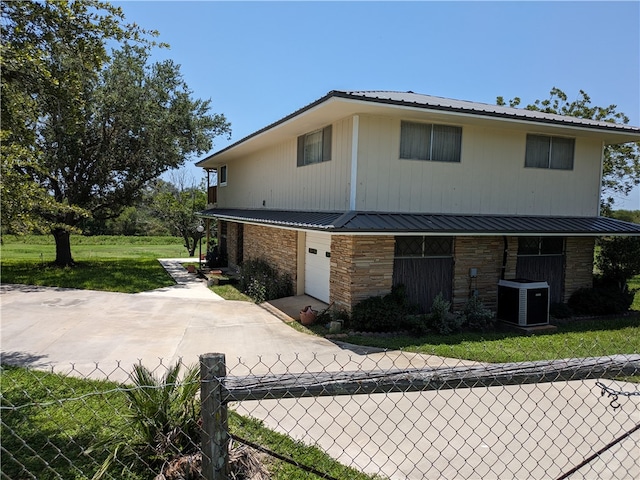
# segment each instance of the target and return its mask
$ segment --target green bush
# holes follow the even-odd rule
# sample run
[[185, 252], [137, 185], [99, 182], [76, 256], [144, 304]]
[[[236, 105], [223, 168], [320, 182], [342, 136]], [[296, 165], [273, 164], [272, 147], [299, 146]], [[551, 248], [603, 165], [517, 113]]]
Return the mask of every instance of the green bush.
[[350, 320], [350, 316], [348, 312], [344, 309], [331, 306], [331, 307], [317, 315], [316, 323], [322, 324], [326, 324], [332, 321], [342, 321], [344, 326], [348, 326]]
[[200, 368], [196, 365], [188, 367], [181, 380], [181, 362], [170, 367], [163, 377], [159, 378], [148, 368], [140, 364], [135, 366], [131, 376], [135, 387], [125, 391], [128, 401], [129, 410], [126, 416], [128, 427], [126, 433], [118, 432], [104, 441], [94, 444], [86, 452], [90, 454], [103, 448], [111, 451], [93, 479], [98, 480], [108, 475], [109, 470], [117, 465], [132, 471], [142, 470], [149, 467], [160, 471], [164, 463], [178, 456], [190, 454], [198, 452], [202, 435], [201, 422], [201, 404], [197, 396], [200, 390]]
[[464, 320], [463, 316], [456, 315], [451, 312], [450, 313], [451, 303], [445, 299], [442, 293], [439, 293], [435, 298], [433, 302], [430, 314], [428, 316], [429, 325], [436, 330], [439, 334], [446, 335], [460, 331]]
[[582, 288], [573, 293], [568, 301], [568, 305], [575, 314], [582, 315], [604, 315], [624, 313], [628, 311], [634, 299], [635, 292], [628, 289], [621, 290], [616, 283], [610, 283], [595, 280], [593, 288]]
[[627, 282], [636, 275], [640, 273], [640, 237], [613, 237], [611, 238], [604, 238], [599, 241], [600, 249], [597, 259], [596, 264], [601, 273], [602, 280], [606, 283], [608, 287], [615, 285], [623, 292], [627, 290]]
[[350, 327], [356, 331], [377, 332], [387, 332], [401, 330], [407, 327], [407, 317], [416, 312], [416, 307], [408, 302], [403, 285], [394, 286], [390, 294], [382, 296], [376, 296], [368, 298], [355, 305], [352, 311], [350, 323]]
[[240, 268], [239, 290], [250, 297], [257, 303], [293, 295], [293, 283], [290, 275], [281, 273], [266, 261], [262, 259], [253, 259], [244, 262]]
[[494, 326], [495, 321], [493, 312], [485, 307], [480, 298], [476, 296], [472, 296], [467, 302], [463, 310], [463, 324], [471, 330], [484, 332], [490, 329]]
[[549, 312], [551, 317], [558, 319], [565, 319], [573, 317], [573, 312], [567, 304], [563, 303], [554, 303], [550, 305], [550, 310]]
[[412, 333], [413, 335], [422, 336], [430, 332], [430, 325], [429, 316], [424, 314], [417, 314], [415, 315], [409, 315], [405, 317], [404, 322], [404, 329]]

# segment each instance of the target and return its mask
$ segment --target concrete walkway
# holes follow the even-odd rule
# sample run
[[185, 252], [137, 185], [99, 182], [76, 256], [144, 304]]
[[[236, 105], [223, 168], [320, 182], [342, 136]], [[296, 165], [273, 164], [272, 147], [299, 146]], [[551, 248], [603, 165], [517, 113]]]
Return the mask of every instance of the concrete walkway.
[[170, 258], [166, 259], [157, 259], [163, 267], [176, 282], [176, 285], [157, 289], [150, 291], [140, 293], [139, 295], [160, 295], [164, 297], [185, 298], [223, 301], [223, 298], [218, 295], [211, 290], [207, 286], [206, 280], [198, 277], [196, 273], [188, 273], [183, 264], [188, 263], [198, 263], [198, 258]]

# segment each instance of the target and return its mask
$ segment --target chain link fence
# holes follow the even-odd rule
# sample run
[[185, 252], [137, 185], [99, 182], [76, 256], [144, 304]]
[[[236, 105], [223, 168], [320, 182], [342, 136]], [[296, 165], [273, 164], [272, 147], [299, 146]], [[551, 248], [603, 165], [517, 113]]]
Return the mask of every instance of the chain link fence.
[[640, 383], [640, 354], [535, 362], [488, 364], [401, 352], [346, 350], [342, 354], [326, 357], [311, 354], [287, 355], [231, 360], [219, 355], [202, 355], [200, 366], [164, 364], [95, 369], [90, 376], [72, 368], [64, 374], [4, 365], [1, 379], [2, 479], [128, 478], [132, 479], [267, 478], [518, 479], [640, 479]]

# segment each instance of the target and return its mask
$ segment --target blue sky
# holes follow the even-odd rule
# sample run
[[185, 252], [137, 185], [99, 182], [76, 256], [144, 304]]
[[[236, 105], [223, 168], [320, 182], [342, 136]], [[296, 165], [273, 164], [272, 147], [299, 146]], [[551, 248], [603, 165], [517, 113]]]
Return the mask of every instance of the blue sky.
[[[522, 98], [523, 104], [547, 97], [551, 87], [559, 87], [574, 100], [582, 88], [597, 106], [614, 104], [629, 117], [632, 125], [640, 125], [640, 2], [457, 2], [391, 2], [153, 1], [114, 1], [123, 11], [127, 21], [160, 32], [159, 40], [171, 44], [170, 50], [154, 50], [154, 60], [170, 58], [180, 65], [186, 82], [198, 98], [211, 99], [213, 112], [223, 113], [232, 124], [232, 139], [215, 138], [212, 153], [320, 98], [332, 90], [399, 90], [494, 104], [497, 96]], [[640, 209], [640, 187], [629, 198], [615, 201], [620, 208]], [[194, 176], [200, 176], [200, 169], [190, 168]]]

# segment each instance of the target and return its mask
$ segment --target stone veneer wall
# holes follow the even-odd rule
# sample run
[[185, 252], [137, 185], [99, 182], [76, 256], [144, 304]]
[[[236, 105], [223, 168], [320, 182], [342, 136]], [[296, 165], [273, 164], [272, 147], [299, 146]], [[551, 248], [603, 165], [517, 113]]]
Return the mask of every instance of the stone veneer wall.
[[[454, 248], [455, 261], [454, 266], [453, 295], [452, 306], [454, 311], [461, 310], [472, 295], [473, 290], [477, 290], [480, 298], [487, 308], [495, 309], [497, 302], [497, 283], [501, 279], [504, 250], [504, 238], [500, 236], [484, 237], [464, 237], [455, 237]], [[514, 278], [517, 255], [517, 238], [508, 236], [507, 241], [508, 252], [505, 273], [505, 278]], [[477, 277], [472, 279], [469, 274], [471, 268], [477, 268]]]
[[358, 303], [368, 297], [387, 294], [391, 291], [392, 286], [395, 240], [395, 236], [358, 236], [332, 235], [331, 249], [330, 300], [335, 303], [336, 307], [350, 311]]
[[[392, 289], [395, 236], [363, 236], [333, 235], [331, 243], [330, 299], [337, 307], [350, 311], [357, 303], [371, 296], [388, 294]], [[482, 301], [489, 308], [495, 309], [497, 300], [497, 283], [501, 277], [504, 243], [503, 236], [486, 237], [455, 237], [454, 242], [453, 310], [460, 310], [470, 297], [473, 290], [477, 290]], [[295, 285], [298, 267], [297, 263], [298, 231], [254, 225], [244, 225], [244, 259], [263, 258], [283, 272], [289, 273]], [[566, 267], [564, 297], [565, 303], [572, 293], [580, 288], [593, 286], [593, 258], [595, 239], [590, 237], [567, 237], [566, 242]], [[515, 279], [516, 272], [518, 237], [507, 237], [507, 261], [504, 278]], [[228, 222], [227, 233], [227, 247], [230, 264], [236, 265], [237, 245], [237, 223]], [[469, 268], [478, 268], [478, 276], [474, 281], [469, 278]]]
[[227, 220], [226, 225], [227, 225], [226, 230], [227, 247], [228, 263], [230, 268], [237, 268], [238, 264], [238, 247], [237, 243], [238, 231], [238, 224], [234, 222], [228, 222]]
[[244, 260], [261, 258], [265, 260], [270, 264], [278, 269], [282, 273], [288, 273], [291, 277], [295, 289], [297, 278], [297, 263], [298, 231], [256, 225], [244, 224]]
[[565, 245], [565, 275], [564, 296], [563, 301], [566, 303], [572, 294], [577, 290], [584, 287], [589, 288], [593, 286], [593, 272], [594, 254], [595, 238], [591, 237], [567, 237]]

